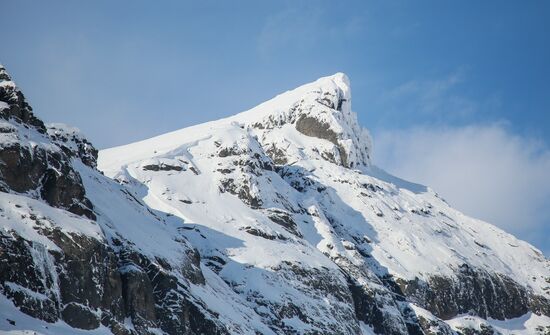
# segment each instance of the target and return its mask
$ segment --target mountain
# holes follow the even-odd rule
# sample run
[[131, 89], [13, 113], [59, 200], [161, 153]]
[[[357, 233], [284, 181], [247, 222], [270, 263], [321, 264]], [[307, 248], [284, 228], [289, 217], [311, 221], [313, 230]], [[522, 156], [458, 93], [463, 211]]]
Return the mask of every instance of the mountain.
[[360, 126], [352, 110], [349, 79], [341, 72], [282, 94], [250, 110], [228, 118], [187, 128], [153, 138], [99, 152], [75, 129], [61, 124], [45, 125], [36, 116], [4, 69], [0, 69], [0, 162], [1, 183], [0, 204], [0, 330], [16, 335], [27, 329], [43, 334], [77, 333], [154, 334], [544, 334], [550, 332], [550, 263], [536, 248], [487, 223], [466, 216], [451, 207], [430, 188], [399, 179], [376, 167], [371, 159], [372, 143], [369, 132]]

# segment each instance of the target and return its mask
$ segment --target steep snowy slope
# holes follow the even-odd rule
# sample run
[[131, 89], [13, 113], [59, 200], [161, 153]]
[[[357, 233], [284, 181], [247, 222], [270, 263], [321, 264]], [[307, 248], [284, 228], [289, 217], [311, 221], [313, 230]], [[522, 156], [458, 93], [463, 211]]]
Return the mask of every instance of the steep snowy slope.
[[[201, 265], [233, 291], [262, 323], [276, 333], [366, 334], [373, 332], [381, 334], [432, 333], [450, 334], [457, 330], [468, 333], [490, 329], [505, 331], [508, 324], [514, 332], [535, 333], [550, 325], [550, 268], [548, 260], [534, 247], [487, 223], [470, 218], [455, 210], [429, 188], [401, 180], [375, 167], [370, 158], [372, 144], [367, 131], [359, 126], [351, 107], [350, 86], [346, 75], [336, 74], [287, 92], [246, 112], [224, 119], [184, 129], [143, 141], [102, 151], [99, 155], [99, 169], [128, 188], [132, 195], [157, 211], [184, 220], [181, 231], [201, 255]], [[492, 320], [515, 320], [496, 324]]]
[[0, 67], [0, 334], [71, 334], [89, 332], [95, 334], [182, 334], [271, 333], [245, 301], [207, 268], [201, 269], [200, 256], [181, 233], [186, 227], [179, 218], [152, 210], [127, 190], [95, 169], [97, 150], [74, 128], [58, 124], [46, 125], [34, 115], [31, 108], [4, 68]]

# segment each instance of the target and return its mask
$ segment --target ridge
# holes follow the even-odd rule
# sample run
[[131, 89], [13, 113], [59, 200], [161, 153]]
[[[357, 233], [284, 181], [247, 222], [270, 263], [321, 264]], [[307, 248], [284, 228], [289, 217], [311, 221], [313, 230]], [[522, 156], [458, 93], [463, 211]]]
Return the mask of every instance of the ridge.
[[[359, 125], [356, 114], [351, 110], [351, 90], [349, 78], [342, 72], [320, 78], [315, 81], [285, 92], [246, 111], [222, 119], [184, 128], [141, 141], [104, 150], [100, 154], [107, 158], [102, 162], [112, 162], [120, 155], [125, 156], [124, 160], [136, 160], [164, 154], [177, 149], [182, 144], [195, 139], [202, 138], [205, 133], [222, 129], [236, 131], [240, 128], [245, 136], [254, 137], [274, 162], [285, 162], [322, 159], [349, 168], [367, 167], [371, 165], [372, 140], [368, 130]], [[101, 168], [108, 170], [108, 165]]]

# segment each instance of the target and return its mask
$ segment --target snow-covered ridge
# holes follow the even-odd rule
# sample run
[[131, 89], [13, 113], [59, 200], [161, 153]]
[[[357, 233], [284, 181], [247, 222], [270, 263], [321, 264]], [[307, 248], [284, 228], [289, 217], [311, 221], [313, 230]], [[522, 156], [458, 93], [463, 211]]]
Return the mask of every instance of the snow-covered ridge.
[[[375, 324], [370, 310], [355, 310], [356, 317], [370, 325], [379, 333], [403, 333], [415, 320], [409, 306], [424, 307], [436, 316], [429, 317], [447, 319], [468, 311], [482, 317], [507, 318], [520, 316], [530, 310], [539, 313], [549, 313], [550, 264], [536, 248], [489, 224], [466, 216], [452, 208], [429, 188], [403, 181], [373, 166], [370, 160], [371, 141], [367, 131], [361, 127], [352, 111], [349, 81], [344, 74], [336, 74], [284, 93], [248, 111], [223, 119], [187, 128], [128, 145], [100, 151], [98, 165], [105, 174], [134, 189], [140, 189], [142, 199], [151, 207], [181, 218], [191, 226], [186, 235], [199, 250], [207, 265], [256, 308], [263, 305], [259, 314], [265, 322], [280, 331], [286, 327], [301, 332], [329, 329], [342, 333], [354, 332], [358, 325], [356, 321], [343, 322], [343, 314], [349, 312], [340, 304], [342, 299], [351, 299], [362, 304], [381, 306], [382, 324]], [[340, 291], [347, 281], [353, 293], [345, 298], [324, 293], [315, 285], [297, 295], [297, 286], [305, 285], [304, 278], [295, 276], [302, 271], [316, 273], [337, 285], [331, 292]], [[295, 315], [281, 324], [276, 315], [287, 308], [291, 300], [293, 307], [317, 318], [309, 323]], [[328, 294], [323, 304], [314, 297], [319, 294]], [[409, 302], [401, 303], [394, 296], [406, 296]], [[335, 274], [335, 269], [343, 270], [347, 275]]]
[[351, 91], [348, 77], [342, 73], [337, 73], [281, 94], [249, 110], [230, 117], [186, 128], [141, 141], [129, 145], [140, 150], [129, 150], [128, 145], [101, 151], [103, 165], [101, 170], [109, 170], [109, 164], [121, 161], [118, 157], [122, 155], [125, 162], [138, 160], [157, 155], [161, 155], [177, 149], [179, 143], [183, 143], [200, 140], [216, 129], [239, 127], [246, 130], [251, 136], [255, 136], [265, 149], [275, 157], [277, 152], [284, 151], [288, 161], [315, 159], [329, 160], [340, 165], [356, 168], [369, 166], [371, 162], [372, 141], [368, 131], [359, 125], [356, 114], [351, 110]]

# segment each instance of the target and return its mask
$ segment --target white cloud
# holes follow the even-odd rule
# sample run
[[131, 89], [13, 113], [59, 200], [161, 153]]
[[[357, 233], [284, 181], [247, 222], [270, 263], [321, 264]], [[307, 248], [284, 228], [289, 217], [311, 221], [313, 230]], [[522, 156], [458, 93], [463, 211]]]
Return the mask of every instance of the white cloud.
[[381, 131], [375, 138], [375, 164], [403, 178], [422, 183], [431, 187], [440, 194], [452, 205], [470, 215], [490, 222], [534, 244], [548, 254], [550, 247], [550, 149], [542, 143], [535, 140], [512, 134], [501, 123], [487, 126], [471, 126], [455, 128], [435, 127], [423, 127], [404, 130]]

